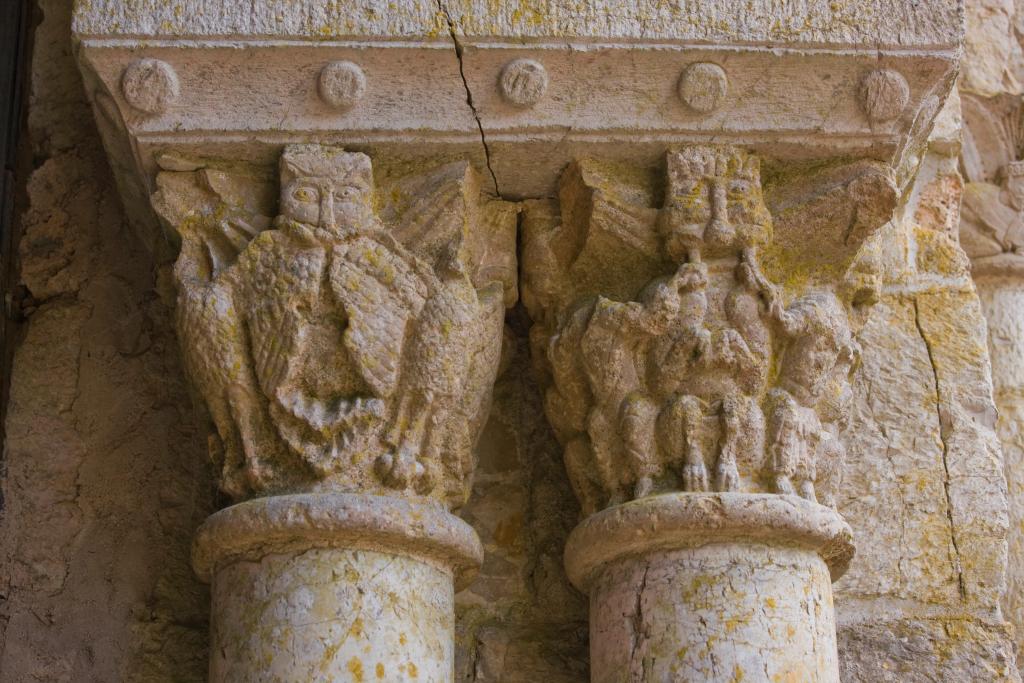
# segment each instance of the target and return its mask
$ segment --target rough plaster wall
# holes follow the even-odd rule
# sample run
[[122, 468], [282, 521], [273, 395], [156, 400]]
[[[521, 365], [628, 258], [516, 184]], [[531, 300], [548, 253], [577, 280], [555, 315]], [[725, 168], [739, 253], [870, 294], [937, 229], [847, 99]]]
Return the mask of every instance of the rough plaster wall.
[[526, 327], [514, 312], [506, 350], [511, 356], [509, 366], [497, 383], [491, 417], [481, 439], [480, 458], [472, 498], [462, 514], [479, 533], [485, 548], [485, 560], [479, 579], [457, 597], [457, 681], [483, 683], [582, 683], [588, 680], [587, 600], [570, 586], [563, 568], [562, 555], [566, 538], [580, 516], [562, 464], [561, 450], [544, 418], [540, 392], [531, 375]]
[[204, 681], [207, 595], [188, 567], [190, 535], [212, 507], [210, 478], [203, 461], [166, 307], [154, 290], [153, 265], [126, 225], [70, 50], [69, 1], [44, 0], [31, 68], [30, 135], [35, 168], [26, 182], [31, 206], [22, 219], [21, 274], [33, 300], [13, 365], [5, 450], [4, 507], [0, 524], [0, 636], [0, 680], [21, 683], [40, 681]]

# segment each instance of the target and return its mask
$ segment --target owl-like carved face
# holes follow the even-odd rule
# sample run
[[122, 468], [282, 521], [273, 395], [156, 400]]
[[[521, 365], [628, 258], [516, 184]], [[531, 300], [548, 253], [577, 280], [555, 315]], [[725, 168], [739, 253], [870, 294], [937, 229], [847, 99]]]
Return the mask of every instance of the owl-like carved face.
[[294, 146], [287, 149], [282, 157], [281, 171], [282, 181], [280, 212], [283, 216], [301, 223], [320, 227], [329, 231], [348, 231], [365, 226], [372, 217], [372, 173], [369, 160], [365, 155], [345, 152], [324, 146]]
[[366, 219], [370, 206], [371, 189], [356, 179], [345, 178], [339, 179], [310, 176], [300, 176], [289, 183], [282, 189], [281, 208], [282, 215], [305, 224], [318, 226], [329, 230], [342, 229], [358, 226]]
[[668, 185], [661, 225], [668, 256], [678, 262], [694, 250], [711, 254], [739, 250], [769, 241], [771, 232], [771, 218], [764, 201], [761, 187], [758, 158], [739, 152], [724, 152], [702, 146], [668, 155]]

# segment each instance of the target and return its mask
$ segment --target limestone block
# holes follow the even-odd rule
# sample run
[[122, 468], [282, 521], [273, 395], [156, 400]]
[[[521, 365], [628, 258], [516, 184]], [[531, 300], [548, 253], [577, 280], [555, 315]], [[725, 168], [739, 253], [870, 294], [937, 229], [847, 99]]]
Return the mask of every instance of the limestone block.
[[1024, 59], [1021, 48], [1018, 13], [1013, 0], [976, 0], [966, 4], [966, 30], [962, 85], [964, 90], [987, 97], [1004, 93], [1021, 94]]
[[[965, 138], [972, 143], [963, 147], [963, 165], [971, 181], [966, 187], [959, 230], [960, 242], [971, 259], [971, 267], [988, 330], [988, 348], [992, 366], [993, 393], [999, 414], [995, 425], [1002, 451], [1002, 465], [1007, 484], [1009, 520], [1006, 589], [1001, 601], [1005, 616], [1018, 628], [1017, 647], [1020, 652], [1020, 629], [1024, 621], [1021, 560], [1024, 542], [1021, 449], [1020, 433], [1024, 418], [1021, 413], [1021, 400], [1024, 384], [1021, 368], [1024, 331], [1021, 327], [1022, 279], [1024, 275], [1024, 262], [1019, 253], [1024, 241], [1020, 225], [1024, 211], [1024, 163], [1020, 162], [1022, 133], [1020, 102], [1008, 97], [985, 98], [973, 96], [967, 99]], [[1003, 90], [1012, 90], [1004, 82]]]
[[[1021, 679], [1016, 667], [1010, 639], [1005, 624], [995, 624], [964, 617], [878, 619], [878, 610], [858, 624], [840, 626], [838, 633], [841, 656], [841, 680], [846, 681], [878, 681], [886, 683], [929, 683], [933, 681], [1004, 681], [1008, 683], [1018, 683]], [[839, 610], [843, 609], [841, 600]]]

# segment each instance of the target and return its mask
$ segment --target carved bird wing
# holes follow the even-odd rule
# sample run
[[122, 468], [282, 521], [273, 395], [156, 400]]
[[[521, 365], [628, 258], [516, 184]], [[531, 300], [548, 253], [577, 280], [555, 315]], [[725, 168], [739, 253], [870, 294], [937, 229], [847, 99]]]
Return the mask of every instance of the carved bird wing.
[[481, 181], [481, 176], [467, 161], [445, 164], [426, 173], [410, 174], [383, 185], [384, 206], [381, 211], [381, 219], [392, 228], [392, 233], [399, 242], [429, 264], [435, 264], [454, 250], [459, 253], [472, 283], [479, 291], [494, 282], [502, 282], [505, 307], [511, 307], [517, 299], [517, 267], [515, 259], [518, 205], [487, 196], [488, 185]]
[[448, 421], [448, 429], [442, 454], [448, 475], [445, 479], [448, 485], [447, 495], [455, 507], [463, 505], [468, 492], [467, 479], [472, 473], [473, 450], [489, 415], [493, 387], [500, 363], [504, 326], [504, 293], [501, 283], [493, 283], [479, 291], [477, 315], [465, 337], [469, 342], [464, 350], [455, 350], [463, 356], [455, 361], [466, 370], [461, 395], [456, 397]]
[[348, 316], [348, 323], [343, 340], [361, 376], [377, 397], [391, 396], [397, 385], [401, 360], [409, 322], [419, 314], [428, 295], [428, 284], [423, 275], [424, 268], [417, 268], [411, 255], [396, 244], [391, 246], [382, 241], [368, 237], [360, 237], [352, 242], [338, 247], [333, 251], [329, 279], [333, 293], [344, 307]]
[[596, 302], [589, 300], [584, 302], [568, 316], [566, 320], [549, 339], [546, 356], [551, 370], [553, 386], [548, 389], [545, 397], [546, 411], [557, 435], [564, 443], [576, 435], [586, 431], [586, 418], [594, 404], [594, 400], [580, 351]]
[[241, 329], [235, 298], [235, 265], [239, 255], [256, 235], [270, 224], [269, 216], [260, 212], [259, 208], [225, 190], [229, 177], [213, 177], [203, 170], [192, 172], [163, 172], [158, 175], [153, 204], [166, 229], [180, 239], [181, 247], [174, 269], [178, 295], [176, 321], [186, 371], [210, 412], [221, 444], [224, 470], [222, 485], [228, 492], [238, 496], [242, 486], [236, 481], [238, 469], [244, 458], [245, 427], [237, 422], [239, 407], [231, 402], [254, 400], [256, 385], [248, 362], [245, 336]]
[[280, 300], [266, 300], [251, 309], [248, 316], [248, 326], [254, 370], [261, 386], [268, 396], [275, 396], [277, 387], [281, 385], [288, 373], [289, 361], [293, 358], [299, 332], [299, 322], [297, 314]]
[[790, 258], [797, 259], [819, 273], [841, 272], [855, 256], [860, 246], [888, 222], [900, 196], [891, 170], [879, 162], [862, 160], [813, 169], [787, 177], [766, 192], [766, 200], [773, 219], [775, 247], [783, 248]]
[[272, 204], [267, 183], [254, 177], [206, 169], [188, 172], [160, 172], [157, 177], [157, 191], [153, 197], [153, 204], [166, 229], [180, 240], [182, 248], [174, 269], [180, 283], [186, 280], [211, 282], [234, 263], [250, 241], [271, 225]]
[[284, 231], [272, 229], [255, 240], [244, 253], [236, 266], [244, 295], [245, 316], [254, 370], [265, 395], [280, 399], [277, 390], [288, 375], [289, 365], [295, 357], [303, 326], [300, 308], [312, 306], [318, 301], [327, 256], [324, 248], [318, 245], [298, 242]]

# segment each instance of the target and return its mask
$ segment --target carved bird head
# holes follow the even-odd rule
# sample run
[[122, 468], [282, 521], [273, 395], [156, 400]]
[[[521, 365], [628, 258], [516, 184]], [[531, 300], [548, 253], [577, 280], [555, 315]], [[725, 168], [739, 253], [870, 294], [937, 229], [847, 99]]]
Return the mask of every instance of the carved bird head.
[[335, 235], [370, 230], [375, 223], [372, 207], [373, 183], [371, 161], [365, 154], [346, 152], [339, 148], [323, 145], [304, 145], [289, 145], [281, 156], [281, 198], [280, 211], [283, 216], [301, 223], [321, 228]]

